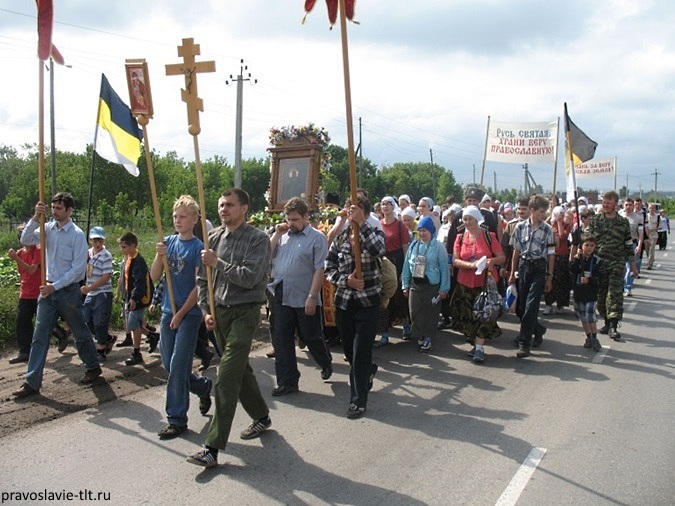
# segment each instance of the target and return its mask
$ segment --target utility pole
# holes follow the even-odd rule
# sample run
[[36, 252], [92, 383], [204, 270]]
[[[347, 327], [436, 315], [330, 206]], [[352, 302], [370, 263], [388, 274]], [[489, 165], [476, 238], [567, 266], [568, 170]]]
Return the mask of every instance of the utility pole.
[[436, 183], [434, 171], [434, 165], [433, 152], [431, 148], [429, 149], [431, 168], [432, 186], [433, 192], [433, 196], [434, 202], [436, 199]]
[[625, 196], [626, 198], [629, 197], [628, 179], [628, 175], [626, 175], [626, 194]]
[[234, 187], [241, 188], [242, 183], [242, 127], [243, 105], [243, 81], [252, 81], [252, 84], [256, 84], [258, 79], [252, 79], [249, 72], [245, 78], [243, 73], [248, 67], [244, 64], [244, 60], [240, 59], [240, 73], [236, 78], [230, 73], [230, 80], [226, 80], [226, 86], [233, 82], [237, 82], [237, 88], [236, 121], [235, 148], [235, 170]]
[[496, 199], [497, 187], [497, 176], [496, 171], [493, 171], [493, 177], [494, 181], [493, 192], [495, 196], [494, 198]]
[[475, 186], [476, 182], [476, 168], [474, 163], [473, 165], [473, 183]]
[[653, 202], [657, 202], [657, 191], [658, 177], [661, 173], [656, 169], [655, 168], [652, 174], [655, 178], [653, 196], [652, 198]]

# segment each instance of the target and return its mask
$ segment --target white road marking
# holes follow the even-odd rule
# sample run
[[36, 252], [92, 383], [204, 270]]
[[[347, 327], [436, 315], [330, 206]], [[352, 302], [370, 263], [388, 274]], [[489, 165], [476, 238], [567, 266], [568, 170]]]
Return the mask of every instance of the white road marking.
[[611, 347], [608, 345], [604, 345], [601, 351], [597, 353], [596, 354], [592, 360], [592, 362], [596, 364], [600, 364], [603, 360], [610, 349]]
[[633, 312], [638, 302], [634, 301], [624, 305], [624, 312]]
[[528, 482], [543, 458], [547, 450], [544, 448], [533, 448], [520, 467], [509, 484], [504, 491], [496, 503], [496, 506], [511, 506], [515, 505]]
[[645, 284], [650, 284], [652, 281], [652, 279], [650, 278], [645, 280]]

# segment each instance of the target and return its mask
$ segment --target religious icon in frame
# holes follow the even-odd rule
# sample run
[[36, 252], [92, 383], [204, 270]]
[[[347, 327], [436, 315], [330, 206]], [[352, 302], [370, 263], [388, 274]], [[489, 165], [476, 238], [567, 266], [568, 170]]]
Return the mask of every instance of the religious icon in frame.
[[148, 69], [147, 62], [143, 59], [137, 60], [126, 60], [125, 65], [128, 86], [130, 99], [130, 107], [132, 112], [135, 116], [142, 115], [152, 118], [153, 114], [153, 109]]

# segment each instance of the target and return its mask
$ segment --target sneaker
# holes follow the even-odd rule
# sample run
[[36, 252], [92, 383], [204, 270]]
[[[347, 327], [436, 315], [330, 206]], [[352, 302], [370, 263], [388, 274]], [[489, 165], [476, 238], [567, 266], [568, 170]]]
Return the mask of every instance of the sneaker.
[[553, 313], [553, 308], [551, 305], [547, 305], [543, 312], [543, 315], [549, 315]]
[[419, 337], [417, 340], [417, 344], [418, 346], [422, 346], [424, 342], [425, 337]]
[[272, 423], [269, 415], [265, 417], [255, 420], [245, 429], [240, 433], [240, 438], [246, 440], [255, 438], [261, 435], [262, 433], [270, 428]]
[[201, 359], [201, 363], [197, 370], [201, 372], [209, 368], [211, 364], [211, 362], [214, 356], [214, 353], [209, 350], [206, 350], [206, 355], [205, 357]]
[[367, 389], [368, 391], [372, 390], [374, 379], [375, 376], [379, 369], [377, 364], [373, 363], [371, 365], [371, 370], [368, 383], [367, 385]]
[[473, 358], [475, 354], [476, 349], [475, 344], [469, 352], [467, 352], [467, 356]]
[[132, 353], [130, 357], [129, 358], [125, 360], [125, 365], [129, 366], [143, 364], [144, 360], [141, 353], [137, 353]]
[[29, 359], [29, 355], [27, 354], [20, 354], [8, 360], [9, 364], [26, 363]]
[[591, 339], [591, 346], [593, 350], [593, 351], [597, 352], [601, 350], [602, 348], [602, 346], [597, 338], [593, 338], [595, 339]]
[[485, 358], [485, 354], [483, 350], [476, 349], [473, 356], [473, 362], [476, 363], [480, 363], [484, 362]]
[[159, 439], [166, 440], [172, 439], [177, 437], [184, 432], [187, 431], [187, 425], [183, 426], [179, 426], [174, 424], [169, 424], [169, 425], [156, 434], [161, 438]]
[[97, 349], [96, 351], [99, 362], [102, 362], [107, 360], [107, 355], [105, 347], [104, 349]]
[[385, 346], [389, 344], [389, 338], [387, 337], [382, 336], [379, 340], [374, 343], [374, 348], [379, 348]]
[[117, 336], [109, 334], [107, 340], [105, 350], [106, 355], [107, 355], [112, 351], [113, 347], [117, 340]]
[[20, 399], [28, 397], [34, 395], [39, 395], [39, 389], [35, 389], [30, 386], [25, 382], [19, 389], [11, 393], [16, 399]]
[[624, 293], [624, 297], [632, 297], [632, 290], [625, 290]]
[[214, 467], [218, 465], [217, 459], [217, 455], [215, 455], [208, 449], [204, 448], [193, 455], [187, 457], [186, 461], [193, 464], [207, 468]]
[[448, 328], [451, 326], [451, 322], [449, 318], [443, 318], [438, 322], [437, 327], [440, 331], [441, 330]]
[[299, 391], [298, 385], [282, 385], [275, 387], [272, 391], [272, 396], [283, 396], [288, 394], [295, 393]]
[[429, 338], [424, 338], [423, 342], [422, 343], [419, 347], [419, 351], [423, 353], [427, 353], [431, 350], [432, 346], [431, 339]]
[[361, 417], [365, 412], [366, 408], [364, 407], [360, 407], [355, 404], [351, 403], [347, 411], [346, 416], [349, 419], [355, 419]]
[[543, 342], [543, 337], [547, 330], [546, 328], [540, 325], [539, 326], [540, 330], [535, 330], [532, 343], [532, 347], [540, 347]]
[[210, 395], [212, 388], [212, 382], [209, 378], [208, 383], [208, 391], [206, 395], [199, 397], [199, 410], [201, 415], [205, 416], [211, 408], [212, 404], [212, 400]]
[[157, 348], [160, 338], [159, 334], [156, 333], [156, 332], [152, 332], [148, 334], [149, 347], [148, 350], [149, 353], [154, 353]]
[[332, 365], [329, 365], [329, 366], [323, 369], [322, 370], [320, 374], [321, 378], [323, 381], [327, 381], [332, 376], [333, 372]]
[[530, 351], [530, 347], [526, 345], [521, 343], [517, 352], [516, 355], [517, 358], [524, 358], [530, 356], [531, 352]]
[[116, 347], [128, 347], [133, 346], [133, 341], [131, 335], [132, 334], [127, 333], [125, 338], [122, 342], [118, 343], [117, 343]]
[[97, 380], [102, 374], [102, 370], [99, 366], [95, 368], [86, 371], [84, 376], [80, 381], [81, 384], [90, 384]]
[[588, 349], [592, 348], [592, 338], [588, 337], [587, 337], [583, 345], [584, 348]]

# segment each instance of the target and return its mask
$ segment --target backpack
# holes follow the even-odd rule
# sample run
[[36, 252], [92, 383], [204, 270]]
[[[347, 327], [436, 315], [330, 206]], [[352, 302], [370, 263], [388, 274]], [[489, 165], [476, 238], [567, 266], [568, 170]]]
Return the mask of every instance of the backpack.
[[394, 295], [398, 287], [398, 279], [396, 267], [388, 258], [382, 257], [380, 260], [380, 282], [382, 286], [382, 294], [381, 307], [385, 308], [389, 305], [389, 301]]

